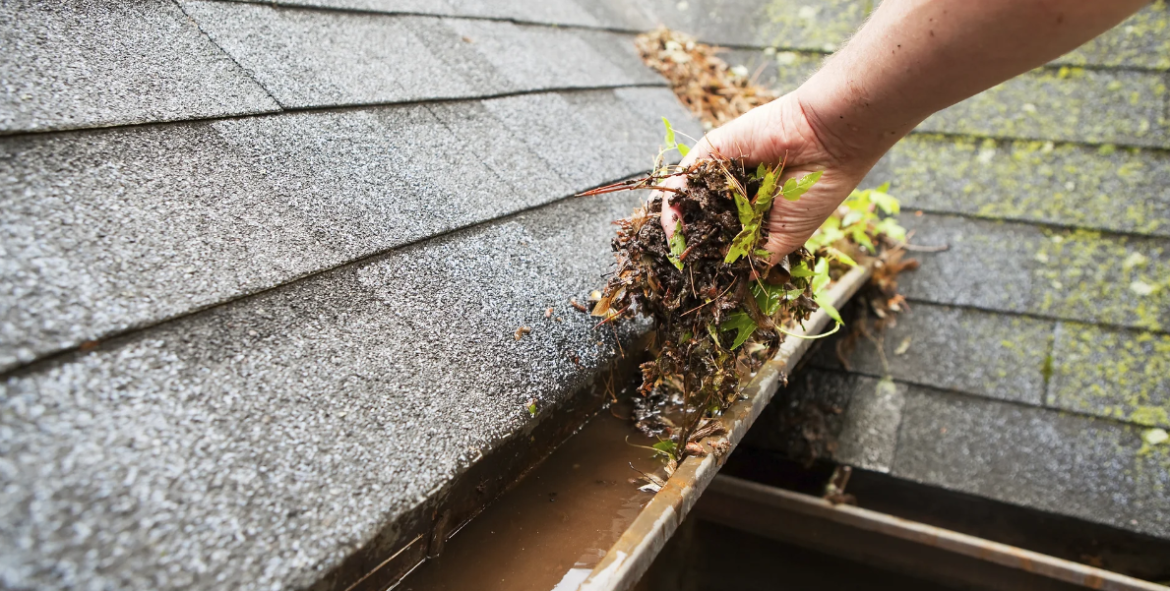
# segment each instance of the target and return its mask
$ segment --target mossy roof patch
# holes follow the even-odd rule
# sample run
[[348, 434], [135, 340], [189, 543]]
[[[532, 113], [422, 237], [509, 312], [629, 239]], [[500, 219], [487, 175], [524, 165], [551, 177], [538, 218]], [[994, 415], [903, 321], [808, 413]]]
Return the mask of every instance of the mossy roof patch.
[[776, 0], [769, 2], [750, 0], [638, 0], [650, 15], [670, 28], [689, 33], [705, 43], [755, 47], [776, 47], [799, 50], [833, 51], [861, 25], [866, 15], [866, 3], [852, 0], [820, 0], [813, 2], [802, 2], [795, 0]]
[[1059, 408], [1106, 417], [1149, 427], [1170, 428], [1170, 335], [1143, 331], [1123, 330], [1078, 323], [1061, 323], [1057, 331], [1054, 353], [1055, 364], [1050, 389], [1050, 403]]
[[1011, 141], [914, 133], [897, 144], [870, 173], [866, 183], [892, 182], [891, 193], [902, 199], [903, 207], [968, 214], [987, 218], [1029, 221], [1073, 227], [1162, 236], [1170, 236], [1170, 151], [1019, 140]]
[[1020, 312], [1077, 321], [1101, 323], [1165, 331], [1170, 313], [1170, 240], [1106, 234], [1083, 230], [1065, 230], [1015, 223], [989, 221], [953, 216], [928, 214], [921, 216], [902, 215], [906, 227], [916, 229], [915, 243], [930, 245], [950, 245], [946, 252], [915, 254], [923, 263], [918, 271], [904, 275], [901, 282], [906, 296], [926, 301], [1010, 312]]
[[1055, 61], [1063, 64], [1108, 67], [1140, 68], [1162, 70], [1170, 69], [1170, 5], [1164, 0], [1155, 0], [1113, 29]]
[[[895, 326], [878, 334], [886, 361], [885, 367], [875, 344], [866, 338], [857, 338], [854, 349], [846, 356], [851, 370], [874, 376], [889, 375], [900, 381], [964, 392], [974, 395], [1038, 405], [1043, 404], [1045, 385], [1044, 368], [1050, 349], [1053, 321], [946, 306], [914, 302], [908, 312], [900, 315]], [[812, 364], [829, 369], [842, 369], [835, 350], [843, 334], [819, 348], [812, 358]], [[856, 322], [856, 318], [847, 318], [847, 323]]]
[[1137, 71], [1090, 70], [1076, 67], [1045, 67], [1012, 79], [929, 117], [918, 129], [924, 131], [1010, 138], [1127, 145], [1170, 148], [1170, 123], [1166, 121], [1167, 88], [1165, 74]]
[[[764, 4], [751, 0], [643, 0], [639, 3], [655, 18], [674, 28], [694, 35], [704, 42], [739, 46], [772, 47], [782, 50], [831, 52], [839, 48], [861, 24], [877, 3], [855, 0], [773, 0]], [[1157, 70], [1170, 70], [1170, 11], [1165, 0], [1156, 0], [1113, 29], [1073, 51], [1052, 61], [1052, 65], [1087, 66], [1099, 68], [1123, 68]]]

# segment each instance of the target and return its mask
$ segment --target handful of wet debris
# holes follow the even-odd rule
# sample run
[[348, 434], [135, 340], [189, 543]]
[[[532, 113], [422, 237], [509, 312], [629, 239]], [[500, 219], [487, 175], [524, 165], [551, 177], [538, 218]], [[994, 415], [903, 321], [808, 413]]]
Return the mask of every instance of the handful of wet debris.
[[[661, 153], [654, 173], [645, 178], [600, 188], [589, 194], [636, 188], [652, 189], [668, 177], [683, 176], [686, 188], [674, 191], [671, 202], [678, 209], [682, 223], [669, 242], [660, 223], [664, 194], [657, 192], [629, 218], [617, 222], [618, 232], [613, 244], [618, 266], [591, 312], [609, 322], [639, 314], [651, 317], [654, 329], [649, 349], [654, 359], [643, 364], [639, 427], [674, 442], [666, 451], [675, 459], [702, 427], [702, 419], [722, 412], [739, 397], [741, 380], [774, 355], [783, 338], [819, 308], [823, 308], [840, 324], [840, 317], [825, 297], [833, 276], [856, 262], [830, 243], [816, 250], [800, 249], [773, 266], [768, 263], [770, 254], [762, 248], [769, 234], [764, 222], [775, 198], [797, 200], [819, 180], [819, 172], [781, 182], [784, 166], [747, 168], [739, 159], [702, 160], [686, 168], [661, 165]], [[667, 122], [667, 149], [679, 147]], [[653, 412], [648, 409], [667, 405], [677, 412]]]
[[[721, 158], [700, 161], [686, 168], [664, 165], [664, 155], [674, 150], [685, 156], [687, 151], [665, 119], [666, 139], [650, 175], [595, 190], [586, 195], [633, 189], [671, 190], [671, 202], [680, 212], [683, 229], [668, 241], [660, 222], [663, 206], [662, 192], [656, 191], [631, 217], [615, 222], [619, 229], [612, 245], [618, 266], [591, 310], [606, 323], [641, 314], [654, 321], [647, 351], [652, 359], [642, 364], [641, 395], [634, 398], [634, 418], [639, 429], [660, 439], [652, 448], [666, 459], [668, 476], [684, 456], [703, 454], [700, 439], [722, 431], [715, 418], [741, 397], [741, 384], [767, 360], [773, 357], [785, 338], [811, 338], [793, 332], [818, 309], [823, 309], [837, 322], [834, 332], [844, 324], [826, 295], [831, 284], [858, 262], [873, 266], [883, 282], [863, 297], [881, 318], [884, 311], [897, 312], [903, 303], [896, 293], [896, 274], [914, 263], [900, 259], [907, 232], [890, 216], [898, 214], [899, 202], [887, 193], [888, 185], [853, 193], [802, 248], [773, 266], [763, 248], [769, 234], [764, 222], [775, 199], [797, 200], [819, 180], [821, 172], [781, 181], [784, 166], [747, 168], [741, 160]], [[645, 62], [666, 77], [680, 100], [709, 130], [775, 98], [773, 94], [715, 56], [719, 50], [666, 28], [641, 35], [636, 42]], [[682, 190], [666, 189], [660, 184], [670, 177], [684, 177], [687, 182]]]
[[[591, 312], [607, 323], [641, 314], [652, 319], [653, 329], [648, 348], [652, 359], [642, 364], [641, 398], [634, 401], [638, 428], [662, 439], [655, 449], [667, 456], [671, 466], [687, 454], [702, 453], [696, 442], [716, 428], [711, 420], [740, 398], [742, 382], [774, 355], [785, 337], [813, 338], [794, 333], [817, 309], [824, 309], [837, 324], [834, 331], [842, 326], [842, 319], [827, 297], [830, 285], [860, 260], [876, 259], [878, 244], [904, 241], [905, 233], [888, 214], [897, 213], [897, 202], [881, 189], [854, 192], [804, 247], [771, 266], [770, 253], [763, 249], [769, 235], [764, 221], [776, 199], [797, 200], [821, 178], [819, 172], [783, 181], [783, 165], [748, 167], [739, 159], [705, 159], [685, 168], [661, 164], [667, 150], [685, 151], [667, 121], [666, 150], [659, 154], [653, 174], [591, 191], [586, 195], [633, 189], [657, 189], [632, 216], [614, 223], [619, 227], [612, 245], [618, 265]], [[670, 201], [681, 216], [680, 229], [668, 240], [660, 222], [663, 208], [663, 191], [671, 191]], [[683, 189], [664, 188], [661, 183], [672, 176], [686, 178]]]

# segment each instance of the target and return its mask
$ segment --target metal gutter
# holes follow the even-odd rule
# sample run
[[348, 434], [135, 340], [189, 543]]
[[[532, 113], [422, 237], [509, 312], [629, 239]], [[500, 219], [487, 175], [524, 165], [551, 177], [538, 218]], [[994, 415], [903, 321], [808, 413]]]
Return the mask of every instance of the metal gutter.
[[[607, 553], [580, 586], [579, 591], [625, 590], [633, 587], [646, 571], [715, 477], [724, 460], [740, 441], [771, 399], [781, 383], [813, 343], [809, 339], [788, 338], [782, 344], [775, 358], [764, 365], [744, 390], [745, 399], [732, 406], [720, 419], [725, 429], [725, 434], [704, 439], [701, 444], [708, 453], [701, 457], [688, 457]], [[830, 290], [830, 298], [839, 308], [864, 285], [871, 273], [870, 267], [859, 266], [840, 278]], [[828, 315], [820, 309], [807, 321], [805, 329], [797, 334], [818, 335], [830, 322]]]
[[710, 490], [696, 509], [696, 517], [740, 530], [930, 579], [946, 584], [960, 585], [964, 588], [999, 590], [1049, 588], [1053, 582], [1108, 591], [1166, 591], [1167, 587], [1098, 568], [874, 511], [843, 504], [835, 505], [824, 499], [728, 476], [719, 476], [711, 483]]

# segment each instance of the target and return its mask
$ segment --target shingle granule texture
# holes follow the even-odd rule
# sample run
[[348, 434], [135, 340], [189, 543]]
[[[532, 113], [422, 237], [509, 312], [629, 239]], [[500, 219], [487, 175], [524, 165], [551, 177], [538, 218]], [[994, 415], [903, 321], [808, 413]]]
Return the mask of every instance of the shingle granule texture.
[[0, 371], [91, 340], [182, 314], [433, 235], [525, 209], [646, 170], [661, 138], [659, 115], [683, 122], [688, 120], [667, 89], [627, 89], [619, 96], [612, 91], [522, 96], [493, 100], [294, 114], [62, 135], [31, 136], [0, 141], [0, 207], [6, 212], [0, 223], [0, 286]]
[[[19, 588], [281, 589], [309, 584], [398, 515], [426, 498], [476, 457], [529, 425], [528, 399], [546, 413], [579, 388], [614, 355], [613, 333], [568, 305], [569, 296], [584, 297], [610, 265], [611, 220], [627, 214], [638, 197], [622, 194], [601, 199], [577, 199], [413, 246], [107, 343], [95, 352], [74, 355], [6, 379], [0, 393], [0, 587]], [[522, 324], [533, 330], [519, 341], [512, 334]]]
[[485, 20], [450, 19], [282, 8], [242, 3], [185, 0], [183, 6], [216, 43], [241, 64], [285, 107], [373, 104], [433, 99], [474, 97], [533, 90], [610, 87], [634, 84], [663, 85], [661, 78], [643, 66], [633, 47], [633, 36]]
[[0, 40], [0, 81], [0, 133], [95, 127], [215, 117], [278, 110], [278, 105], [269, 95], [192, 23], [174, 3], [166, 0], [96, 1], [13, 0], [0, 3], [0, 22], [5, 22]]
[[1140, 428], [1066, 413], [912, 387], [906, 394], [893, 472], [896, 476], [985, 497], [1158, 536], [1170, 536], [1170, 499], [1165, 492], [1170, 485], [1170, 446], [1143, 447]]

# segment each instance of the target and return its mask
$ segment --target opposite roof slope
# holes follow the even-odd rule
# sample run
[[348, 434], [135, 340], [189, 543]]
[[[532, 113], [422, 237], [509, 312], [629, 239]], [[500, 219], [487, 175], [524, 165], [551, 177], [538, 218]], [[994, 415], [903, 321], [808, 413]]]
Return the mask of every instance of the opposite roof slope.
[[[866, 179], [866, 187], [888, 182], [903, 204], [902, 219], [919, 245], [949, 245], [947, 251], [911, 253], [923, 267], [900, 278], [911, 309], [881, 339], [881, 348], [861, 337], [845, 369], [834, 352], [839, 341], [825, 342], [811, 360], [812, 370], [796, 379], [752, 432], [748, 443], [803, 459], [811, 453], [900, 477], [1170, 539], [1170, 446], [1145, 444], [1142, 433], [1153, 427], [1170, 428], [1170, 148], [1170, 6], [1157, 1], [1100, 38], [1045, 66], [935, 115], [893, 149]], [[782, 91], [792, 90], [864, 17], [859, 2], [746, 3], [740, 12], [714, 1], [660, 7], [665, 22], [691, 25], [700, 37], [740, 47], [728, 56]], [[829, 411], [837, 451], [810, 444], [784, 426], [803, 419], [812, 407]], [[893, 377], [893, 385], [879, 385], [881, 376]]]
[[[0, 586], [7, 588], [346, 588], [357, 571], [325, 576], [352, 556], [376, 556], [418, 519], [431, 519], [431, 503], [481, 459], [541, 432], [614, 357], [614, 338], [568, 304], [597, 285], [609, 264], [610, 221], [630, 211], [637, 195], [575, 201], [567, 196], [644, 171], [658, 145], [663, 114], [697, 135], [694, 125], [659, 79], [640, 65], [628, 33], [621, 7], [572, 2], [450, 3], [315, 3], [300, 7], [253, 3], [141, 0], [125, 3], [10, 2], [0, 7], [5, 59], [0, 68], [6, 92], [0, 100], [0, 285]], [[513, 333], [524, 324], [533, 331], [518, 341]]]

